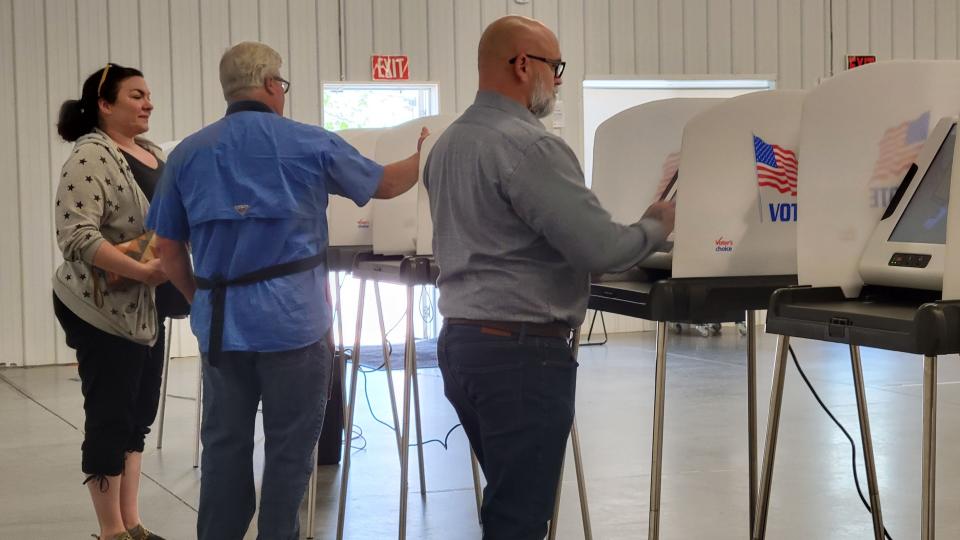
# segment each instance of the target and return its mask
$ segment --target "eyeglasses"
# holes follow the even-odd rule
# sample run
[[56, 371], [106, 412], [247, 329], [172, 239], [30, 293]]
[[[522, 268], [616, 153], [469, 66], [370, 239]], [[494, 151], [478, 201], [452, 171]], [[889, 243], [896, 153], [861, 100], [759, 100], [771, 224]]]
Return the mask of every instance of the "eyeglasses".
[[280, 83], [282, 89], [284, 94], [288, 93], [290, 89], [290, 82], [280, 77], [273, 77], [274, 80]]
[[[561, 60], [551, 60], [543, 57], [526, 54], [527, 57], [544, 62], [551, 66], [554, 69], [554, 78], [561, 78], [565, 68], [566, 62]], [[519, 57], [519, 55], [509, 59], [509, 64], [514, 64]]]

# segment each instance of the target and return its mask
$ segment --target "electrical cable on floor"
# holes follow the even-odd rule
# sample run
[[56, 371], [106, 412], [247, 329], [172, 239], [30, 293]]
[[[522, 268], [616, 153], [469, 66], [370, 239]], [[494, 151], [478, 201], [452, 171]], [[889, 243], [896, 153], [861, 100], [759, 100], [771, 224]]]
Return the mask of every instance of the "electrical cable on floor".
[[362, 441], [363, 445], [359, 447], [353, 447], [354, 453], [356, 453], [365, 450], [367, 446], [367, 441], [363, 434], [363, 431], [361, 426], [354, 424], [353, 429], [351, 441]]
[[[381, 363], [377, 368], [366, 368], [360, 367], [359, 371], [363, 377], [364, 387], [364, 397], [370, 413], [374, 420], [391, 430], [395, 432], [396, 428], [391, 424], [380, 419], [375, 413], [373, 409], [369, 394], [367, 380], [367, 373], [379, 372], [385, 368], [385, 364]], [[441, 445], [445, 450], [449, 450], [449, 439], [452, 434], [461, 424], [458, 423], [449, 429], [443, 439], [434, 439], [426, 440], [421, 443], [424, 446], [431, 443], [435, 443]], [[416, 447], [419, 443], [411, 443], [408, 447]], [[350, 349], [345, 350], [350, 351]]]
[[[857, 449], [854, 439], [828, 408], [817, 392], [801, 367], [791, 344], [788, 349], [795, 366], [806, 385], [820, 406], [841, 431], [850, 443], [852, 452], [852, 465], [854, 482], [860, 499], [868, 512], [872, 515], [872, 508], [864, 495], [858, 478], [857, 461]], [[884, 534], [886, 539], [892, 540], [891, 536], [884, 526]]]

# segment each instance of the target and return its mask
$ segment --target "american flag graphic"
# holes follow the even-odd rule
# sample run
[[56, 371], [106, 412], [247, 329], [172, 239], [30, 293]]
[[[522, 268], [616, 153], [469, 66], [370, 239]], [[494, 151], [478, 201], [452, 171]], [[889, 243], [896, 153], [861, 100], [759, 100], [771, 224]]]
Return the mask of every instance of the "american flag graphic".
[[660, 201], [665, 194], [665, 191], [673, 178], [678, 172], [680, 157], [680, 153], [678, 150], [667, 155], [663, 164], [661, 178], [655, 192], [653, 202]]
[[916, 159], [928, 135], [930, 115], [929, 110], [912, 121], [907, 121], [886, 130], [878, 145], [878, 158], [872, 175], [868, 183], [869, 187], [881, 188], [886, 187], [896, 187], [909, 167]]
[[798, 162], [795, 152], [776, 145], [767, 143], [759, 137], [754, 135], [754, 142], [756, 161], [756, 169], [759, 186], [772, 188], [783, 194], [797, 195], [797, 180]]

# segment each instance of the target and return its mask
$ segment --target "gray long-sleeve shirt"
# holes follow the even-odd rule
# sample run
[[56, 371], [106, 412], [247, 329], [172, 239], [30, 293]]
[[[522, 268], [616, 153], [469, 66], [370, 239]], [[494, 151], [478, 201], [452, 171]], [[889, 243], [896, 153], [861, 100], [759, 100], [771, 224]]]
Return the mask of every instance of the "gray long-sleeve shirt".
[[658, 220], [645, 219], [628, 226], [616, 224], [584, 183], [583, 174], [575, 154], [561, 138], [546, 131], [542, 123], [520, 104], [497, 93], [481, 91], [472, 106], [442, 134], [428, 157], [424, 173], [434, 225], [433, 250], [439, 266], [440, 311], [445, 317], [543, 323], [561, 321], [575, 327], [582, 323], [587, 306], [590, 273], [623, 270], [643, 260], [666, 236]]

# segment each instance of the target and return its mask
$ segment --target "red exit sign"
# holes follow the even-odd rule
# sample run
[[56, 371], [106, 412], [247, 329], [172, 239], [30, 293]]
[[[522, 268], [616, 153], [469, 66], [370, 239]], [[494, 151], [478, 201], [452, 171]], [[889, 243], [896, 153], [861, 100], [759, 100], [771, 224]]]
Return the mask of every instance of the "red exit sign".
[[847, 69], [853, 69], [871, 63], [875, 63], [877, 59], [875, 55], [847, 55]]
[[372, 55], [372, 80], [409, 80], [409, 60], [407, 55]]

